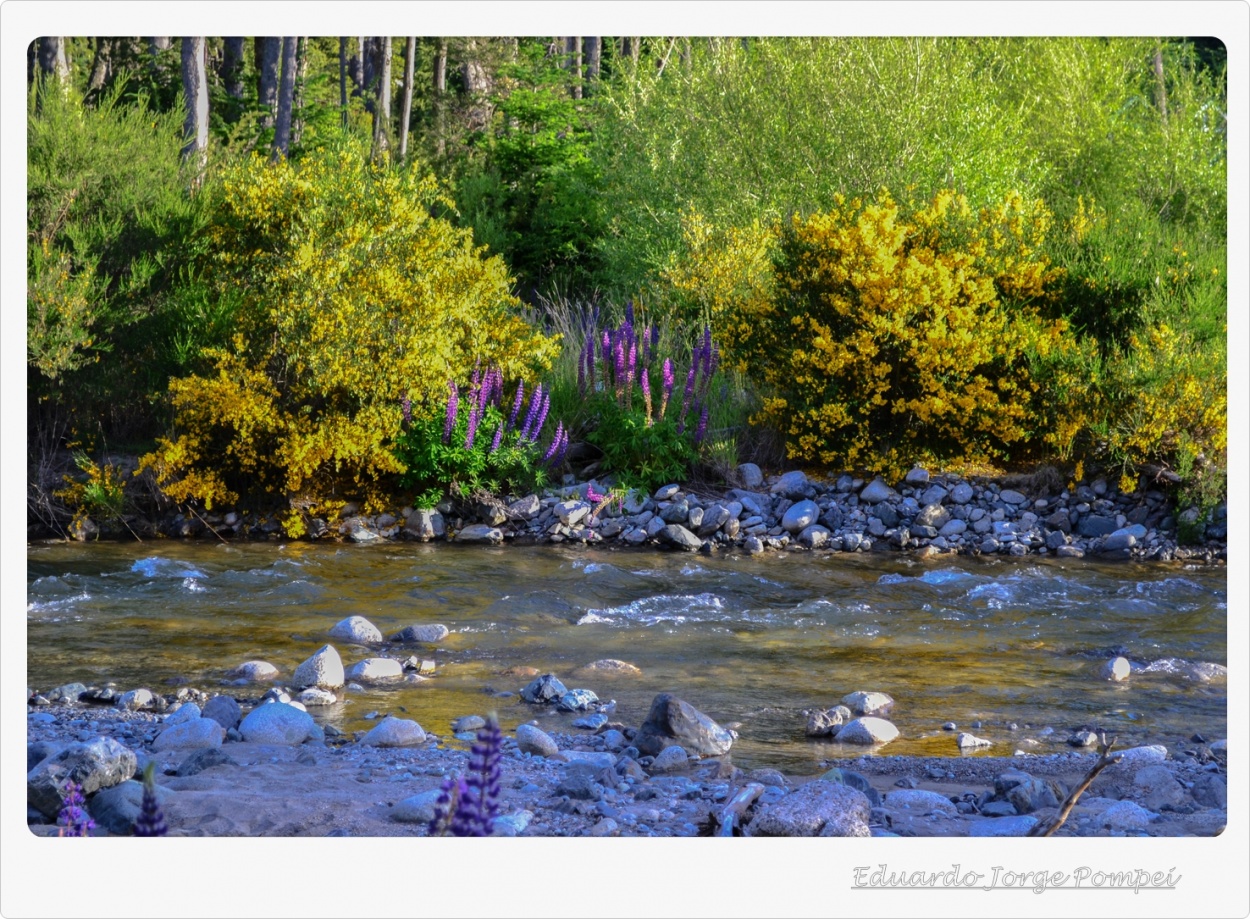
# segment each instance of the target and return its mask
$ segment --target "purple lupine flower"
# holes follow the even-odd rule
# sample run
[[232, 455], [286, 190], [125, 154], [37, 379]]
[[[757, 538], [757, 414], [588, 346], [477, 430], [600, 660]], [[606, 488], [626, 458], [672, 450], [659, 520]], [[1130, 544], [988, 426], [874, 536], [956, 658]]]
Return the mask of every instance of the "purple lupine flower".
[[608, 331], [602, 332], [602, 358], [605, 369], [605, 388], [607, 384], [606, 375], [612, 363], [612, 338]]
[[543, 396], [541, 383], [539, 383], [531, 397], [529, 407], [520, 437], [521, 440], [527, 440], [531, 439], [531, 433]]
[[569, 439], [567, 431], [563, 433], [561, 446], [557, 454], [552, 463], [553, 467], [559, 467], [563, 461], [569, 446]]
[[585, 352], [584, 349], [578, 354], [577, 369], [577, 383], [579, 394], [584, 396], [586, 392], [585, 385]]
[[595, 491], [592, 482], [587, 485], [586, 500], [592, 504], [597, 504], [603, 501], [606, 496]]
[[694, 441], [696, 444], [701, 442], [705, 436], [708, 420], [708, 406], [704, 404], [700, 413], [699, 421], [694, 436]]
[[636, 371], [637, 355], [637, 348], [635, 343], [630, 343], [627, 361], [627, 384], [632, 386]]
[[448, 384], [450, 391], [446, 414], [443, 442], [448, 444], [452, 432], [456, 424], [458, 407], [459, 393], [457, 386], [453, 381], [449, 381]]
[[458, 811], [458, 805], [468, 794], [467, 784], [463, 778], [459, 778], [453, 775], [444, 780], [440, 788], [440, 794], [435, 804], [434, 814], [427, 831], [430, 836], [445, 835], [451, 827], [454, 816]]
[[658, 325], [653, 325], [651, 328], [651, 347], [653, 351], [658, 347], [659, 331]]
[[523, 400], [524, 394], [524, 386], [523, 381], [519, 381], [512, 410], [505, 427], [506, 429], [510, 429], [514, 428]]
[[595, 386], [594, 368], [595, 360], [595, 335], [593, 329], [587, 334], [584, 350], [584, 356], [587, 378], [588, 390], [593, 393]]
[[549, 393], [543, 395], [543, 401], [534, 427], [531, 433], [531, 440], [536, 443], [539, 435], [543, 428], [549, 409], [550, 401]]
[[544, 465], [549, 464], [554, 460], [555, 456], [559, 449], [562, 439], [565, 435], [562, 422], [558, 423], [556, 432], [548, 449], [541, 460]]
[[71, 780], [66, 783], [62, 809], [59, 813], [57, 823], [63, 827], [59, 835], [71, 837], [87, 837], [96, 825], [85, 810], [85, 799], [83, 795], [81, 786]]
[[477, 401], [471, 404], [464, 446], [466, 450], [471, 450], [474, 442], [477, 428], [480, 418]]
[[406, 393], [401, 400], [401, 411], [404, 425], [410, 424], [412, 419], [411, 404], [411, 399]]
[[644, 366], [641, 371], [640, 378], [640, 384], [644, 400], [646, 425], [650, 426], [652, 422], [652, 401], [647, 367]]
[[140, 814], [133, 823], [132, 834], [137, 837], [162, 837], [167, 835], [168, 827], [156, 796], [154, 775], [155, 765], [150, 761], [145, 769], [143, 781], [144, 790], [142, 798]]
[[505, 426], [504, 422], [500, 422], [496, 429], [489, 451], [490, 454], [494, 454], [500, 447]]
[[644, 326], [642, 335], [640, 339], [639, 361], [640, 365], [644, 367], [648, 365], [649, 347], [650, 340], [649, 327]]
[[614, 382], [619, 390], [626, 378], [626, 361], [623, 340], [618, 340], [615, 345], [614, 352], [615, 365], [614, 366], [615, 373]]
[[694, 394], [696, 370], [696, 364], [692, 363], [687, 376], [687, 380], [684, 392], [681, 413], [679, 420], [683, 426]]
[[634, 307], [631, 300], [627, 300], [625, 307], [625, 324], [630, 327], [632, 327], [634, 323]]
[[470, 776], [464, 781], [450, 825], [452, 835], [463, 837], [483, 837], [492, 835], [494, 829], [493, 822], [499, 811], [502, 747], [502, 736], [496, 719], [492, 713], [486, 726], [478, 732], [477, 741], [472, 745], [469, 766]]
[[662, 371], [662, 379], [661, 402], [659, 416], [662, 420], [665, 416], [666, 410], [675, 383], [672, 362], [670, 358], [666, 358], [663, 364]]

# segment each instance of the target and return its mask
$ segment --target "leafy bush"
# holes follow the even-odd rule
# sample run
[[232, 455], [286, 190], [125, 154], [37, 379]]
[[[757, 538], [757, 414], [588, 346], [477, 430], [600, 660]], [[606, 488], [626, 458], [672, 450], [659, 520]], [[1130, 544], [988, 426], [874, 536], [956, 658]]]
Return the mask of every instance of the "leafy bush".
[[172, 499], [213, 503], [233, 500], [247, 491], [282, 493], [303, 507], [343, 490], [381, 502], [381, 480], [406, 471], [392, 450], [402, 420], [396, 406], [407, 397], [417, 418], [431, 412], [448, 379], [464, 376], [478, 356], [514, 379], [547, 366], [559, 344], [534, 331], [516, 314], [505, 266], [474, 247], [469, 233], [429, 214], [441, 200], [435, 181], [414, 171], [389, 170], [369, 164], [363, 150], [346, 144], [303, 161], [271, 164], [257, 156], [224, 174], [222, 199], [206, 236], [214, 256], [206, 270], [217, 296], [237, 298], [237, 332], [230, 346], [207, 352], [216, 370], [172, 380], [169, 390], [177, 431], [143, 460]]
[[480, 380], [476, 370], [462, 406], [457, 385], [449, 382], [450, 393], [443, 419], [432, 416], [414, 418], [406, 409], [404, 427], [396, 441], [396, 456], [407, 469], [400, 479], [401, 486], [418, 490], [417, 506], [433, 507], [447, 490], [463, 498], [481, 489], [494, 494], [544, 487], [549, 470], [560, 463], [568, 446], [568, 434], [560, 422], [545, 453], [538, 444], [550, 409], [550, 396], [544, 394], [541, 383], [529, 394], [529, 407], [523, 411], [526, 396], [523, 382], [517, 384], [510, 399], [505, 400], [502, 372], [491, 368]]
[[111, 463], [99, 464], [80, 451], [74, 451], [74, 461], [82, 477], [66, 475], [64, 487], [54, 495], [75, 511], [75, 521], [88, 517], [101, 521], [120, 518], [126, 506], [126, 497], [124, 492], [125, 480], [121, 471]]
[[762, 415], [786, 433], [789, 456], [799, 460], [899, 474], [914, 462], [978, 463], [1000, 458], [1030, 434], [1030, 404], [1037, 387], [1030, 375], [1028, 356], [1034, 350], [1048, 351], [1066, 328], [1062, 321], [1046, 322], [1037, 313], [1056, 274], [1040, 251], [1050, 217], [1043, 205], [1011, 194], [998, 206], [974, 214], [963, 197], [944, 190], [923, 206], [904, 210], [883, 191], [875, 202], [839, 200], [835, 209], [792, 221], [780, 231], [775, 298], [727, 330], [733, 346], [767, 388]]

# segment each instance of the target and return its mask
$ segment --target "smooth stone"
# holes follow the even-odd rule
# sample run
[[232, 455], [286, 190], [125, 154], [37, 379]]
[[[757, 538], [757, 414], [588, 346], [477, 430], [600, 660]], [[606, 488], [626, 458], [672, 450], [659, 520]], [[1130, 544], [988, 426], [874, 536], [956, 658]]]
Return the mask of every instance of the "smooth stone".
[[999, 494], [999, 498], [1004, 502], [1013, 505], [1021, 505], [1027, 503], [1028, 499], [1025, 495], [1017, 491], [1009, 489], [1004, 489]]
[[1100, 671], [1102, 678], [1110, 681], [1119, 682], [1127, 680], [1131, 673], [1131, 666], [1128, 660], [1123, 657], [1116, 657], [1103, 665]]
[[575, 720], [571, 723], [573, 727], [594, 731], [608, 723], [608, 715], [601, 713], [595, 713]]
[[523, 753], [528, 753], [545, 757], [551, 757], [559, 753], [559, 747], [553, 738], [536, 726], [522, 723], [517, 726], [516, 737], [519, 750]]
[[840, 768], [832, 768], [820, 776], [819, 779], [846, 785], [859, 791], [867, 797], [871, 807], [881, 806], [882, 799], [880, 794], [865, 777], [858, 773]]
[[301, 744], [309, 737], [315, 724], [311, 716], [289, 703], [274, 702], [267, 704], [259, 705], [244, 718], [238, 728], [240, 734], [247, 742], [293, 745]]
[[192, 702], [188, 702], [180, 705], [177, 709], [166, 716], [163, 723], [168, 727], [174, 725], [194, 721], [202, 717], [202, 712], [199, 706]]
[[772, 803], [759, 806], [756, 815], [745, 827], [745, 834], [754, 837], [867, 837], [871, 835], [868, 826], [870, 811], [869, 799], [861, 792], [845, 784], [829, 781], [814, 780], [805, 783]]
[[404, 669], [401, 661], [390, 658], [368, 658], [352, 665], [345, 673], [345, 679], [363, 683], [376, 683], [397, 680], [403, 677]]
[[456, 533], [456, 541], [468, 543], [486, 543], [494, 545], [501, 543], [505, 537], [500, 529], [484, 524], [473, 524], [463, 528]]
[[577, 750], [569, 750], [559, 751], [555, 758], [564, 761], [571, 767], [579, 765], [589, 766], [599, 770], [613, 767], [617, 759], [616, 755], [608, 752]]
[[960, 482], [954, 486], [950, 493], [949, 497], [954, 504], [961, 505], [966, 505], [975, 497], [975, 491], [972, 486], [964, 482]]
[[184, 777], [197, 774], [207, 769], [223, 765], [238, 766], [237, 762], [218, 747], [208, 747], [194, 752], [185, 758], [178, 766], [175, 771], [177, 776]]
[[387, 816], [393, 821], [407, 823], [428, 824], [434, 819], [437, 802], [441, 794], [440, 789], [433, 789], [415, 794], [396, 803]]
[[882, 478], [878, 477], [863, 488], [859, 496], [860, 500], [867, 503], [875, 504], [887, 500], [896, 494], [893, 489], [888, 486]]
[[1218, 775], [1207, 773], [1196, 778], [1190, 791], [1195, 802], [1201, 806], [1215, 808], [1219, 810], [1227, 810], [1227, 784], [1224, 778]]
[[534, 704], [545, 704], [554, 702], [562, 697], [569, 690], [554, 674], [548, 673], [536, 678], [520, 691], [521, 698], [525, 701]]
[[441, 624], [426, 624], [422, 625], [410, 625], [391, 636], [391, 641], [402, 643], [437, 643], [447, 638], [450, 633], [447, 627]]
[[733, 735], [710, 718], [685, 701], [668, 693], [661, 693], [655, 697], [647, 717], [632, 741], [642, 755], [656, 755], [668, 746], [680, 745], [689, 752], [702, 756], [719, 756], [729, 751], [734, 739]]
[[951, 520], [950, 512], [941, 505], [936, 503], [929, 503], [922, 508], [915, 518], [915, 526], [939, 529], [943, 527]]
[[1144, 829], [1159, 815], [1131, 801], [1120, 801], [1103, 811], [1099, 817], [1100, 824], [1114, 829], [1131, 830]]
[[[143, 782], [132, 779], [102, 790], [91, 798], [87, 808], [92, 818], [99, 827], [115, 835], [132, 836], [134, 824], [141, 812], [144, 793]], [[157, 783], [154, 788], [155, 799], [163, 812], [167, 813], [171, 801], [177, 794]]]
[[756, 489], [762, 485], [764, 480], [763, 474], [759, 466], [753, 463], [744, 463], [736, 466], [737, 478], [741, 483], [743, 488], [750, 490]]
[[640, 676], [642, 671], [634, 664], [614, 659], [600, 659], [587, 664], [575, 671], [575, 675], [620, 676]]
[[1112, 751], [1112, 755], [1120, 757], [1119, 762], [1108, 768], [1111, 769], [1138, 768], [1142, 766], [1165, 762], [1168, 758], [1168, 750], [1162, 745], [1149, 745], [1144, 746]]
[[534, 813], [525, 809], [511, 814], [495, 817], [493, 823], [493, 835], [500, 837], [515, 837], [524, 832], [533, 818]]
[[928, 484], [931, 475], [927, 469], [920, 467], [914, 467], [908, 471], [904, 479], [905, 484], [912, 486], [923, 486]]
[[962, 732], [957, 735], [957, 745], [960, 750], [980, 749], [987, 748], [993, 745], [991, 741], [977, 737], [969, 733]]
[[703, 541], [694, 533], [679, 524], [668, 524], [659, 531], [659, 538], [664, 542], [675, 547], [689, 551], [698, 550], [702, 545]]
[[812, 524], [803, 529], [798, 536], [799, 543], [810, 549], [824, 549], [829, 543], [831, 532], [820, 524]]
[[440, 538], [446, 535], [446, 526], [445, 519], [441, 513], [432, 509], [417, 509], [408, 516], [403, 531], [405, 535], [424, 541]]
[[570, 527], [579, 525], [591, 512], [592, 508], [588, 503], [581, 501], [566, 501], [556, 504], [553, 510], [562, 524]]
[[861, 745], [872, 745], [890, 742], [899, 736], [899, 730], [890, 722], [881, 718], [871, 717], [860, 717], [851, 721], [836, 733], [834, 740], [840, 743], [847, 743]]
[[296, 698], [298, 702], [306, 707], [311, 706], [316, 707], [336, 704], [338, 700], [335, 694], [327, 690], [314, 687], [301, 691]]
[[662, 774], [686, 769], [689, 765], [689, 757], [686, 751], [679, 745], [673, 745], [665, 748], [656, 756], [648, 770], [654, 774]]
[[820, 507], [813, 501], [807, 499], [798, 501], [789, 508], [782, 517], [781, 526], [792, 534], [796, 534], [815, 523], [820, 515]]
[[871, 691], [857, 691], [844, 696], [841, 700], [842, 704], [847, 706], [855, 715], [875, 715], [888, 713], [894, 706], [895, 700], [886, 693]]
[[486, 718], [476, 715], [458, 717], [452, 724], [452, 732], [458, 734], [464, 732], [476, 732], [487, 726]]
[[204, 705], [202, 711], [202, 717], [211, 718], [217, 721], [227, 730], [237, 727], [242, 717], [241, 707], [234, 698], [224, 695], [218, 695], [209, 699]]
[[562, 694], [557, 704], [558, 708], [562, 711], [571, 712], [588, 711], [595, 707], [599, 701], [597, 696], [592, 690], [582, 688], [569, 690]]
[[805, 732], [807, 736], [817, 737], [824, 736], [829, 736], [835, 733], [845, 722], [844, 714], [837, 707], [826, 710], [809, 712]]
[[342, 620], [334, 625], [329, 631], [330, 637], [345, 641], [361, 644], [372, 644], [381, 642], [383, 637], [379, 629], [364, 617], [353, 615]]
[[655, 491], [653, 496], [656, 501], [666, 501], [671, 499], [680, 492], [681, 488], [680, 484], [669, 484], [659, 488]]
[[935, 484], [927, 488], [923, 493], [918, 496], [918, 502], [922, 507], [932, 505], [941, 505], [945, 500], [949, 493], [945, 487]]
[[375, 726], [360, 740], [360, 744], [378, 747], [404, 747], [417, 745], [425, 742], [427, 738], [425, 731], [416, 721], [388, 716]]
[[225, 728], [214, 719], [201, 717], [193, 721], [172, 726], [161, 732], [152, 743], [152, 749], [159, 752], [174, 749], [194, 749], [221, 746], [225, 738]]
[[958, 812], [954, 804], [946, 797], [936, 792], [918, 789], [902, 789], [895, 791], [891, 791], [885, 797], [885, 806], [890, 809], [904, 809], [918, 811], [922, 813], [939, 813], [946, 816], [957, 816]]
[[341, 688], [345, 682], [343, 665], [338, 652], [332, 645], [326, 644], [296, 668], [291, 682], [294, 687], [299, 688], [319, 687], [331, 690]]
[[770, 493], [783, 495], [793, 498], [803, 497], [808, 491], [810, 484], [807, 475], [798, 469], [784, 473], [770, 488]]
[[279, 674], [279, 670], [273, 665], [265, 661], [253, 660], [245, 662], [232, 670], [226, 675], [231, 678], [237, 678], [255, 682], [274, 680]]
[[138, 688], [122, 694], [115, 703], [116, 707], [126, 710], [134, 711], [151, 706], [155, 700], [151, 690], [144, 688]]

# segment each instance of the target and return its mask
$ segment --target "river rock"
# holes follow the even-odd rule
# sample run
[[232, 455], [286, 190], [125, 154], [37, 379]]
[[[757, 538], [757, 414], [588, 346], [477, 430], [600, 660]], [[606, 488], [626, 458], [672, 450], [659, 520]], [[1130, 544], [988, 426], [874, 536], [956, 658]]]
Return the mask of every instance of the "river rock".
[[852, 713], [859, 715], [882, 715], [891, 711], [894, 705], [894, 699], [886, 693], [871, 691], [857, 691], [844, 696], [840, 702], [849, 708]]
[[569, 690], [554, 674], [548, 673], [540, 676], [535, 679], [520, 691], [521, 698], [525, 701], [534, 704], [545, 704], [557, 701]]
[[149, 707], [154, 703], [153, 693], [148, 688], [138, 688], [127, 692], [118, 697], [115, 706], [121, 709], [133, 711]]
[[679, 524], [670, 524], [663, 527], [658, 534], [661, 541], [674, 547], [689, 551], [697, 551], [702, 545], [702, 541], [698, 536]]
[[81, 694], [88, 692], [88, 687], [79, 682], [71, 682], [54, 688], [45, 694], [45, 698], [50, 702], [64, 701], [69, 702], [78, 701]]
[[834, 739], [840, 743], [847, 743], [861, 745], [871, 745], [887, 743], [900, 736], [898, 730], [890, 721], [875, 717], [861, 717], [853, 720], [839, 730]]
[[868, 799], [871, 807], [879, 807], [883, 802], [880, 794], [863, 775], [855, 772], [835, 767], [830, 769], [819, 777], [821, 780], [830, 781], [849, 786], [864, 794]]
[[314, 687], [301, 691], [295, 700], [306, 708], [331, 705], [335, 704], [338, 700], [334, 692], [327, 690]]
[[229, 696], [218, 695], [209, 699], [204, 705], [201, 716], [218, 721], [227, 730], [238, 726], [242, 716], [241, 708], [236, 700]]
[[911, 486], [916, 487], [927, 485], [930, 478], [930, 474], [928, 470], [922, 467], [914, 467], [907, 472], [904, 478], [904, 483]]
[[461, 716], [454, 721], [451, 726], [454, 734], [458, 734], [464, 732], [476, 732], [485, 727], [487, 723], [485, 718], [477, 715]]
[[733, 736], [713, 720], [685, 701], [668, 693], [662, 693], [656, 696], [646, 719], [633, 739], [633, 743], [642, 755], [656, 755], [666, 747], [679, 744], [688, 751], [703, 756], [718, 756], [728, 752], [733, 742]]
[[961, 505], [965, 505], [972, 501], [975, 496], [975, 491], [973, 487], [965, 482], [958, 482], [951, 490], [949, 495], [950, 499], [954, 504]]
[[1184, 802], [1187, 792], [1171, 771], [1165, 765], [1153, 765], [1138, 769], [1133, 778], [1134, 787], [1142, 796], [1142, 803], [1150, 810], [1156, 811], [1176, 806]]
[[[140, 782], [132, 779], [102, 790], [91, 799], [87, 809], [97, 825], [115, 835], [128, 836], [133, 835], [133, 826], [141, 811], [145, 786]], [[163, 812], [167, 812], [175, 793], [156, 783], [154, 790], [156, 800]]]
[[401, 747], [414, 746], [425, 742], [427, 738], [424, 730], [416, 721], [388, 716], [368, 732], [360, 741], [361, 745], [380, 747]]
[[45, 759], [27, 773], [28, 804], [50, 818], [55, 818], [63, 806], [63, 790], [67, 782], [72, 781], [81, 786], [85, 798], [99, 790], [116, 785], [134, 776], [137, 765], [136, 753], [112, 738], [96, 737], [89, 741], [71, 744], [60, 752]]
[[237, 762], [218, 747], [209, 747], [194, 751], [182, 761], [175, 770], [175, 774], [181, 777], [185, 777], [197, 774], [207, 769], [219, 766], [238, 766]]
[[241, 721], [238, 730], [246, 742], [294, 745], [302, 744], [312, 734], [315, 723], [310, 715], [289, 703], [274, 702], [257, 706]]
[[867, 837], [871, 835], [868, 826], [870, 807], [868, 798], [859, 791], [847, 785], [829, 781], [815, 780], [805, 783], [773, 803], [760, 806], [755, 816], [745, 827], [746, 835], [754, 837], [815, 837], [820, 836], [843, 837]]
[[403, 665], [400, 661], [389, 658], [374, 657], [366, 659], [353, 664], [346, 672], [345, 679], [365, 683], [377, 683], [400, 679], [404, 675]]
[[1005, 503], [1018, 506], [1027, 503], [1028, 499], [1025, 495], [1017, 491], [1010, 489], [1004, 489], [999, 494], [999, 499]]
[[1098, 819], [1102, 825], [1113, 829], [1128, 830], [1137, 830], [1144, 829], [1159, 815], [1131, 801], [1120, 801], [1104, 810]]
[[559, 747], [553, 738], [536, 726], [522, 723], [517, 726], [516, 733], [518, 748], [522, 753], [528, 753], [545, 757], [552, 757], [559, 753]]
[[1167, 748], [1162, 745], [1150, 745], [1119, 750], [1113, 750], [1111, 755], [1120, 757], [1119, 762], [1108, 768], [1119, 770], [1134, 769], [1149, 765], [1165, 762], [1168, 758]]
[[817, 737], [833, 735], [844, 724], [845, 720], [843, 715], [839, 708], [832, 708], [822, 711], [814, 711], [809, 713], [805, 732], [807, 736]]
[[859, 496], [861, 501], [872, 504], [876, 504], [887, 500], [896, 495], [893, 489], [888, 486], [882, 478], [878, 477], [863, 488]]
[[498, 528], [484, 524], [473, 524], [464, 527], [456, 533], [456, 541], [467, 543], [484, 543], [494, 545], [501, 543], [504, 538], [503, 532]]
[[655, 757], [649, 770], [652, 774], [664, 774], [684, 770], [689, 767], [689, 757], [685, 749], [678, 745], [672, 745], [663, 749]]
[[279, 674], [278, 668], [266, 661], [253, 660], [247, 661], [230, 671], [227, 676], [231, 678], [241, 679], [253, 682], [268, 681], [276, 679]]
[[673, 499], [680, 491], [682, 487], [678, 484], [669, 484], [659, 488], [655, 491], [653, 496], [656, 501], [667, 501]]
[[596, 707], [599, 701], [597, 695], [589, 689], [573, 689], [567, 691], [560, 696], [557, 706], [561, 711], [572, 712], [590, 711]]
[[757, 489], [763, 484], [764, 480], [763, 474], [759, 466], [753, 463], [744, 463], [737, 465], [736, 470], [737, 478], [744, 489], [751, 490]]
[[1128, 660], [1123, 657], [1117, 657], [1104, 664], [1100, 671], [1101, 677], [1109, 681], [1120, 682], [1127, 680], [1131, 673], [1131, 667]]
[[805, 498], [809, 492], [810, 484], [806, 474], [799, 470], [787, 472], [780, 476], [770, 489], [772, 494], [779, 494], [792, 499]]
[[201, 717], [183, 724], [177, 724], [162, 731], [153, 742], [152, 747], [153, 751], [162, 752], [173, 749], [196, 749], [210, 747], [220, 747], [225, 738], [225, 729], [214, 719]]
[[968, 836], [974, 837], [1025, 837], [1039, 822], [1037, 818], [1030, 816], [1008, 816], [999, 818], [980, 820], [973, 823]]
[[345, 681], [343, 665], [338, 652], [332, 645], [327, 644], [298, 666], [292, 678], [292, 685], [297, 688], [319, 687], [334, 690], [342, 687]]
[[592, 509], [591, 505], [583, 501], [573, 500], [558, 503], [554, 506], [553, 511], [563, 525], [570, 527], [579, 525], [590, 513]]
[[641, 676], [642, 671], [634, 664], [614, 659], [599, 659], [584, 666], [573, 672], [577, 675], [612, 676]]
[[1117, 523], [1114, 517], [1110, 517], [1090, 514], [1081, 518], [1078, 524], [1077, 529], [1079, 535], [1088, 538], [1094, 538], [1108, 535], [1117, 529]]
[[1191, 791], [1194, 801], [1201, 806], [1215, 808], [1221, 810], [1227, 810], [1227, 784], [1224, 778], [1218, 775], [1206, 772], [1195, 779]]
[[390, 641], [404, 643], [426, 643], [430, 644], [437, 643], [448, 637], [449, 631], [445, 625], [439, 624], [427, 624], [423, 625], [410, 625], [391, 636]]
[[990, 741], [966, 732], [959, 732], [956, 738], [958, 747], [961, 751], [965, 751], [988, 748], [994, 744]]
[[411, 796], [400, 801], [391, 809], [388, 816], [393, 821], [404, 823], [429, 824], [434, 818], [437, 803], [442, 792], [438, 789], [431, 789]]
[[798, 539], [799, 543], [812, 550], [825, 548], [829, 544], [831, 532], [820, 524], [813, 524], [804, 528], [799, 534]]
[[436, 510], [430, 509], [419, 509], [412, 512], [408, 517], [403, 531], [406, 536], [424, 541], [441, 538], [446, 535], [446, 525], [444, 516]]
[[782, 517], [781, 526], [792, 534], [796, 534], [815, 523], [820, 515], [820, 509], [814, 501], [804, 499], [798, 501], [789, 508]]
[[951, 519], [950, 514], [941, 504], [931, 503], [924, 506], [916, 516], [914, 524], [916, 526], [940, 529], [946, 525]]
[[885, 797], [885, 807], [892, 809], [906, 809], [924, 814], [935, 813], [951, 817], [957, 816], [958, 812], [954, 804], [946, 797], [936, 792], [917, 789], [902, 789], [888, 793]]
[[379, 629], [363, 616], [352, 615], [335, 624], [329, 631], [330, 637], [348, 642], [360, 644], [372, 644], [381, 642], [383, 637]]
[[[942, 486], [934, 483], [916, 498], [921, 507], [933, 505], [941, 505], [945, 500], [949, 493], [947, 489]], [[939, 524], [933, 524], [935, 527]]]
[[194, 721], [202, 717], [202, 712], [199, 706], [192, 702], [180, 703], [175, 710], [166, 716], [163, 723], [167, 727], [188, 722]]
[[542, 508], [541, 501], [537, 495], [529, 495], [512, 502], [508, 507], [508, 514], [514, 519], [530, 520], [539, 515]]

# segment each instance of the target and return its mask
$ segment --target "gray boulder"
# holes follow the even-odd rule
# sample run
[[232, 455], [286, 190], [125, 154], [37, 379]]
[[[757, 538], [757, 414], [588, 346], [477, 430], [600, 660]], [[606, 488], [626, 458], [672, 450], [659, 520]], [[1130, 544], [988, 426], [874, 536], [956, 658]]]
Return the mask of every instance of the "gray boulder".
[[886, 743], [891, 741], [899, 736], [899, 730], [890, 722], [881, 718], [871, 717], [860, 717], [851, 721], [835, 734], [835, 740], [840, 743], [847, 743], [859, 745], [873, 745]]
[[697, 551], [702, 545], [702, 540], [694, 533], [679, 524], [670, 524], [663, 527], [659, 533], [660, 540], [666, 544], [688, 551]]
[[662, 693], [654, 698], [649, 714], [633, 739], [633, 743], [642, 755], [656, 755], [668, 746], [680, 745], [690, 752], [704, 756], [717, 756], [728, 752], [734, 740], [733, 735], [687, 702], [667, 693]]
[[384, 639], [379, 629], [364, 617], [354, 615], [346, 618], [335, 624], [329, 631], [330, 637], [344, 641], [360, 644], [368, 644], [379, 643]]
[[361, 739], [360, 744], [378, 747], [404, 747], [417, 745], [425, 742], [427, 738], [424, 730], [416, 721], [388, 716], [375, 726]]
[[292, 678], [292, 685], [297, 688], [319, 687], [331, 690], [341, 688], [344, 684], [344, 670], [339, 652], [331, 645], [327, 644], [298, 666]]
[[181, 777], [191, 776], [210, 768], [221, 766], [237, 766], [238, 762], [218, 748], [214, 747], [195, 751], [184, 759], [176, 769], [176, 774]]
[[345, 676], [347, 680], [365, 683], [378, 683], [401, 679], [404, 673], [402, 662], [389, 658], [368, 658], [354, 664], [346, 670]]
[[438, 511], [430, 509], [426, 510], [414, 510], [407, 520], [403, 532], [411, 538], [426, 541], [443, 537], [446, 533], [446, 526], [444, 517]]
[[759, 466], [753, 463], [744, 463], [737, 466], [736, 470], [738, 478], [741, 483], [743, 488], [750, 490], [756, 489], [763, 484], [764, 478], [761, 470]]
[[774, 803], [762, 805], [756, 815], [745, 828], [746, 835], [756, 837], [814, 837], [821, 836], [844, 837], [867, 837], [871, 835], [868, 826], [870, 803], [863, 793], [845, 784], [817, 779], [806, 783], [786, 794]]
[[919, 789], [901, 789], [887, 793], [885, 799], [885, 806], [890, 809], [903, 809], [924, 814], [935, 813], [952, 817], [957, 816], [958, 812], [955, 806], [947, 797], [935, 792]]
[[243, 719], [238, 729], [244, 740], [248, 742], [293, 745], [302, 744], [313, 732], [315, 723], [310, 715], [288, 703], [274, 702], [258, 706]]
[[859, 496], [860, 500], [867, 503], [874, 504], [887, 500], [896, 494], [893, 489], [888, 486], [882, 478], [878, 477], [863, 488]]
[[810, 484], [806, 474], [798, 470], [783, 473], [772, 486], [770, 490], [773, 494], [780, 494], [793, 499], [804, 498], [809, 492]]
[[231, 678], [241, 679], [254, 682], [275, 680], [279, 674], [278, 668], [265, 661], [253, 660], [242, 663], [226, 675]]
[[137, 763], [136, 753], [112, 738], [98, 737], [89, 741], [71, 744], [60, 752], [45, 759], [27, 773], [28, 805], [35, 808], [48, 817], [55, 818], [63, 806], [63, 791], [67, 782], [72, 781], [80, 786], [85, 797], [98, 791], [124, 782], [135, 774]]
[[882, 715], [891, 711], [894, 705], [894, 699], [886, 693], [871, 691], [857, 691], [844, 696], [841, 701], [853, 713], [859, 715]]
[[500, 529], [484, 524], [472, 524], [461, 529], [456, 535], [456, 541], [467, 543], [484, 543], [496, 545], [503, 541], [503, 533]]
[[[91, 800], [88, 806], [89, 813], [98, 826], [115, 835], [130, 836], [133, 832], [133, 826], [141, 811], [144, 788], [141, 782], [132, 779], [100, 791]], [[156, 783], [154, 793], [158, 804], [166, 814], [175, 793]]]
[[202, 717], [214, 719], [227, 730], [237, 726], [242, 718], [242, 713], [239, 705], [231, 696], [220, 695], [210, 698], [204, 705], [202, 711]]
[[176, 749], [198, 749], [212, 747], [220, 747], [225, 738], [225, 728], [214, 719], [201, 717], [193, 721], [173, 725], [160, 733], [153, 742], [152, 749], [158, 752]]
[[795, 535], [817, 521], [820, 515], [820, 510], [814, 501], [804, 499], [796, 502], [784, 514], [781, 522], [782, 528]]
[[972, 486], [965, 482], [960, 482], [953, 487], [949, 496], [952, 502], [958, 505], [965, 505], [969, 503], [975, 495], [975, 491]]
[[152, 692], [145, 688], [138, 688], [122, 694], [117, 700], [115, 704], [117, 708], [133, 711], [149, 707], [153, 704], [154, 698]]
[[559, 748], [553, 738], [535, 726], [523, 723], [517, 726], [516, 735], [519, 750], [523, 753], [529, 753], [545, 757], [553, 757], [559, 752]]
[[557, 701], [567, 693], [568, 689], [554, 674], [548, 673], [537, 677], [519, 692], [523, 700], [532, 704], [545, 704]]
[[410, 796], [396, 803], [389, 813], [389, 819], [398, 822], [407, 823], [428, 824], [434, 819], [436, 806], [441, 793], [439, 789], [433, 789]]
[[448, 628], [441, 624], [427, 624], [423, 625], [410, 625], [391, 636], [391, 641], [402, 643], [436, 643], [445, 639], [449, 634]]

